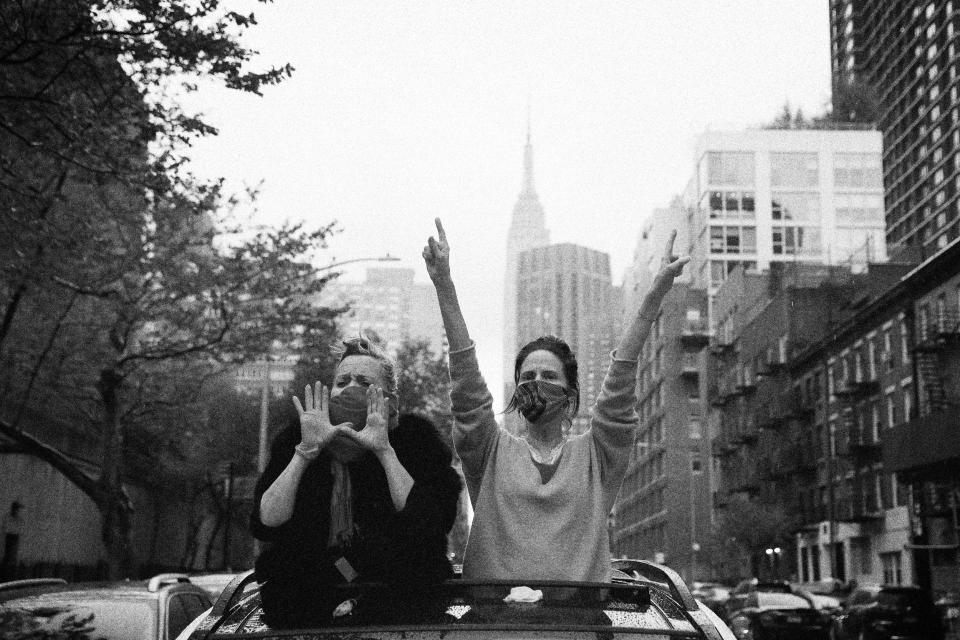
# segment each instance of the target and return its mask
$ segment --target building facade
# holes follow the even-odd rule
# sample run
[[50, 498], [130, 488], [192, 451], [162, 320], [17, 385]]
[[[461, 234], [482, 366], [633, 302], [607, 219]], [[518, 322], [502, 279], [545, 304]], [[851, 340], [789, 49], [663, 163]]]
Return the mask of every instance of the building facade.
[[373, 330], [390, 348], [395, 349], [406, 339], [423, 339], [428, 341], [436, 354], [442, 354], [446, 346], [446, 339], [436, 295], [432, 286], [414, 282], [414, 269], [398, 268], [371, 268], [366, 270], [365, 281], [358, 283], [334, 281], [327, 285], [322, 295], [324, 305], [345, 304], [351, 309], [340, 321], [340, 328], [345, 338], [357, 336], [364, 330]]
[[726, 277], [736, 266], [762, 270], [777, 262], [794, 262], [853, 265], [862, 269], [867, 263], [886, 260], [881, 171], [881, 137], [877, 131], [793, 130], [748, 130], [737, 132], [706, 132], [696, 142], [695, 171], [682, 196], [682, 205], [688, 216], [689, 249], [693, 284], [714, 294]]
[[[892, 247], [898, 245], [919, 246], [927, 257], [944, 248], [960, 234], [960, 82], [958, 76], [957, 34], [960, 29], [960, 4], [954, 0], [940, 0], [889, 2], [881, 0], [832, 0], [830, 4], [832, 67], [835, 85], [854, 85], [858, 82], [870, 86], [879, 116], [876, 124], [883, 133], [883, 174], [887, 243]], [[843, 93], [834, 90], [835, 99]]]
[[[828, 581], [899, 584], [917, 583], [938, 590], [957, 588], [957, 503], [960, 474], [960, 427], [954, 415], [960, 400], [957, 381], [960, 338], [960, 242], [919, 266], [907, 263], [874, 265], [855, 275], [838, 267], [786, 266], [763, 274], [735, 272], [716, 296], [717, 328], [710, 349], [714, 369], [708, 384], [716, 482], [714, 504], [720, 514], [735, 499], [751, 500], [784, 513], [793, 541], [775, 576], [805, 582]], [[759, 562], [739, 570], [756, 574]]]
[[905, 278], [898, 291], [910, 302], [905, 315], [913, 336], [911, 358], [914, 383], [907, 389], [912, 395], [903, 395], [900, 406], [895, 403], [887, 411], [902, 419], [883, 435], [882, 460], [885, 467], [909, 487], [908, 500], [913, 536], [911, 550], [903, 555], [916, 569], [914, 581], [938, 592], [960, 590], [960, 555], [958, 551], [960, 532], [960, 399], [960, 240], [955, 240], [943, 250], [927, 260]]
[[[522, 345], [542, 335], [553, 334], [566, 341], [577, 356], [581, 399], [579, 415], [573, 420], [572, 434], [582, 433], [587, 427], [589, 412], [596, 400], [609, 364], [617, 322], [615, 309], [619, 309], [620, 303], [611, 281], [609, 256], [605, 253], [574, 244], [565, 243], [534, 248], [519, 254], [515, 321], [518, 333], [508, 353], [515, 354]], [[511, 360], [510, 381], [514, 380]]]

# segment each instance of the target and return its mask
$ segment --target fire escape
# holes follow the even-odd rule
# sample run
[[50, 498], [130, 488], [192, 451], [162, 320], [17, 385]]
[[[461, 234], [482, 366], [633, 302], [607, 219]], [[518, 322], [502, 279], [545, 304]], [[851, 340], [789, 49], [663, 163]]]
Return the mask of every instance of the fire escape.
[[916, 359], [917, 374], [920, 382], [920, 414], [924, 415], [934, 412], [944, 411], [956, 404], [956, 398], [951, 399], [947, 391], [947, 382], [945, 373], [948, 369], [943, 361], [943, 356], [948, 349], [960, 343], [960, 315], [942, 310], [937, 315], [935, 322], [919, 322], [917, 343], [913, 351]]
[[882, 448], [879, 435], [880, 426], [872, 422], [871, 416], [864, 410], [864, 401], [880, 393], [880, 384], [875, 370], [864, 373], [855, 365], [856, 370], [846, 379], [841, 381], [834, 394], [839, 404], [840, 423], [835, 434], [835, 448], [837, 456], [847, 460], [854, 475], [838, 493], [836, 508], [837, 520], [851, 522], [865, 522], [877, 520], [882, 517], [875, 473], [870, 469], [873, 464], [881, 460]]

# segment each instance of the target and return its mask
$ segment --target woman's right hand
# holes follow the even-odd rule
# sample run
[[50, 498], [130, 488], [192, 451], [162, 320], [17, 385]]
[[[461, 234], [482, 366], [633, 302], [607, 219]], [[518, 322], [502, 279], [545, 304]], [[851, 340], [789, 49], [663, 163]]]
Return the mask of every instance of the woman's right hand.
[[352, 429], [351, 422], [335, 426], [331, 424], [329, 416], [329, 390], [317, 380], [312, 390], [309, 384], [304, 387], [305, 398], [302, 406], [298, 397], [294, 396], [293, 400], [299, 416], [301, 431], [301, 444], [307, 451], [320, 450], [327, 446], [338, 433], [343, 426]]
[[435, 283], [450, 279], [450, 271], [449, 258], [450, 250], [445, 231], [439, 218], [435, 218], [435, 223], [438, 231], [439, 241], [432, 236], [428, 238], [428, 243], [424, 248], [422, 253], [430, 279]]

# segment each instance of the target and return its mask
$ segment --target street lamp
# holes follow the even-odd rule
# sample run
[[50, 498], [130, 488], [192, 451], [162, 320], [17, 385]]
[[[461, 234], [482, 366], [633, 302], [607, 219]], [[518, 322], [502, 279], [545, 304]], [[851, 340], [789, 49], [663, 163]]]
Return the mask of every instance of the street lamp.
[[355, 258], [332, 263], [322, 267], [318, 267], [315, 271], [324, 271], [348, 264], [360, 262], [393, 262], [400, 261], [399, 257], [392, 256], [388, 253], [383, 256], [377, 257], [369, 257]]
[[765, 552], [770, 562], [771, 578], [779, 578], [779, 558], [782, 552], [782, 548], [778, 547], [766, 548]]

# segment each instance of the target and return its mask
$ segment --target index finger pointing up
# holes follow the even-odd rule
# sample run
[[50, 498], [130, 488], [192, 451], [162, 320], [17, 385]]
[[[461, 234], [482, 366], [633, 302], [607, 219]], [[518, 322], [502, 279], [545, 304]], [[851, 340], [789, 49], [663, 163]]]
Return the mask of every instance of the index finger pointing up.
[[446, 239], [446, 234], [441, 221], [439, 217], [435, 217], [435, 224], [438, 230], [439, 238], [441, 242], [446, 242], [447, 238]]

